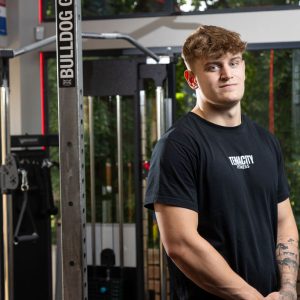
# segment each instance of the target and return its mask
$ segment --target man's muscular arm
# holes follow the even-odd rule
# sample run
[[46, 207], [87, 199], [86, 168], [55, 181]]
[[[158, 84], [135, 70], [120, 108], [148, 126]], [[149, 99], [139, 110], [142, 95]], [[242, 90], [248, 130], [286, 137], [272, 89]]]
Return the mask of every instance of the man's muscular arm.
[[270, 294], [266, 299], [283, 300], [297, 300], [297, 295], [296, 286], [299, 263], [298, 236], [298, 232], [297, 228], [291, 207], [289, 199], [288, 199], [278, 204], [278, 229], [277, 240], [276, 255], [280, 276], [280, 288], [279, 292]]
[[299, 255], [298, 242], [299, 238], [296, 224], [291, 207], [289, 199], [288, 199], [278, 204], [278, 234], [277, 243], [276, 254], [280, 275], [281, 283], [280, 294], [284, 297], [286, 297], [282, 299], [289, 299], [296, 300], [297, 298], [296, 284], [299, 265]]
[[197, 231], [198, 221], [198, 214], [192, 210], [160, 204], [155, 204], [155, 211], [162, 241], [167, 253], [181, 271], [189, 278], [199, 286], [208, 292], [224, 299], [247, 300], [260, 300], [265, 298], [259, 292], [247, 283], [237, 274], [233, 271], [222, 256], [216, 251], [214, 247], [199, 235]]
[[293, 237], [288, 238], [282, 238], [278, 242], [276, 251], [277, 261], [280, 273], [281, 283], [280, 293], [288, 299], [297, 299], [296, 284], [297, 281], [298, 265], [299, 260], [298, 255], [298, 241]]

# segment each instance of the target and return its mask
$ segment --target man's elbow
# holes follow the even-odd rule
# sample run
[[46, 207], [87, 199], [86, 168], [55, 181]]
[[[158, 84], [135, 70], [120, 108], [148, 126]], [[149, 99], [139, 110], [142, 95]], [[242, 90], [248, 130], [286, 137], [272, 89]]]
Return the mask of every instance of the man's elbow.
[[168, 241], [163, 243], [166, 253], [172, 260], [176, 262], [176, 261], [181, 260], [181, 259], [186, 257], [187, 253], [191, 247], [190, 243], [189, 243], [183, 239], [180, 238], [173, 241]]

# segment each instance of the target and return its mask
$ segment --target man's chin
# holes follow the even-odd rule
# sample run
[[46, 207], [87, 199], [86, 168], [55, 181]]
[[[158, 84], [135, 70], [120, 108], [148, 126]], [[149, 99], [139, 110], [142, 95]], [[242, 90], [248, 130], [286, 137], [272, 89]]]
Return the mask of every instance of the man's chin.
[[223, 99], [221, 100], [213, 103], [215, 107], [216, 107], [223, 110], [230, 109], [239, 105], [240, 105], [240, 103], [241, 99]]

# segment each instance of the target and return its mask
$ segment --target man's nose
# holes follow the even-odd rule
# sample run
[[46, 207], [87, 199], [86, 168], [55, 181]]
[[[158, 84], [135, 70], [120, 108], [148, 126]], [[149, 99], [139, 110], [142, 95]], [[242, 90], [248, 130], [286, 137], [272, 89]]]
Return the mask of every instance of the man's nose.
[[226, 81], [232, 78], [233, 77], [231, 68], [228, 66], [223, 66], [221, 70], [220, 78], [222, 81]]

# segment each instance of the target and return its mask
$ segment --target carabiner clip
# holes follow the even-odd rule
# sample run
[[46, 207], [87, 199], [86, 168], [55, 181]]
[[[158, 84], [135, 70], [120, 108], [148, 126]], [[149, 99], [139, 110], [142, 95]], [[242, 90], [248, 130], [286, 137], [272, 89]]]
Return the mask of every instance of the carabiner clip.
[[19, 169], [19, 172], [21, 172], [22, 179], [21, 180], [21, 189], [24, 193], [24, 191], [28, 191], [29, 187], [27, 173], [27, 171], [23, 169]]

